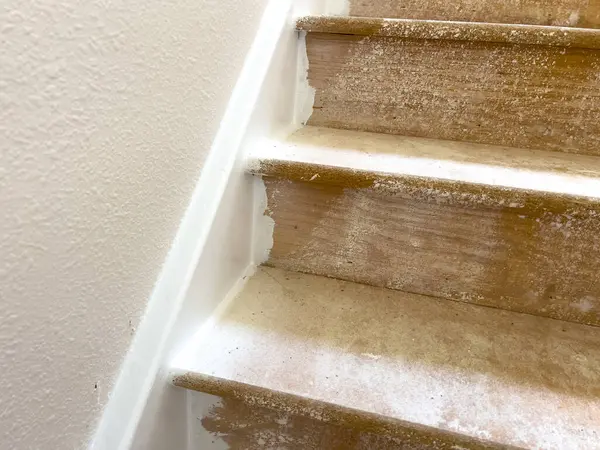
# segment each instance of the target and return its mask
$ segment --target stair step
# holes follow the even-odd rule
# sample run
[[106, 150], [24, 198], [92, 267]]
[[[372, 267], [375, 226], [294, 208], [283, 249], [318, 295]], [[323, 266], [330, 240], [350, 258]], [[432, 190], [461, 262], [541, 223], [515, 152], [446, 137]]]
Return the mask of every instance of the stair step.
[[[399, 448], [398, 442], [406, 443], [402, 448], [506, 448], [510, 446], [551, 449], [596, 449], [600, 436], [600, 334], [598, 328], [456, 302], [447, 302], [428, 297], [271, 268], [260, 268], [222, 315], [175, 359], [172, 380], [178, 386], [224, 397], [224, 401], [208, 414], [209, 431], [229, 442], [232, 449], [258, 448], [255, 442], [267, 435], [286, 438], [287, 449], [304, 441], [304, 448], [339, 448], [326, 445], [306, 445], [306, 436], [294, 432], [295, 417], [305, 416], [338, 426], [350, 426], [367, 436], [354, 436], [363, 443], [352, 448]], [[246, 403], [249, 415], [241, 421], [227, 418], [240, 415], [228, 398]], [[386, 435], [397, 445], [368, 445], [374, 434]], [[282, 411], [282, 415], [265, 414], [265, 408]]]
[[285, 269], [328, 276], [366, 284], [600, 326], [600, 159], [594, 157], [322, 128], [306, 127], [293, 134], [287, 141], [264, 143], [254, 151], [249, 171], [264, 176], [268, 200], [267, 213], [275, 222], [273, 247], [267, 264]]
[[520, 25], [501, 23], [489, 23], [400, 19], [357, 17], [331, 16], [306, 16], [297, 20], [296, 26], [297, 30], [315, 33], [322, 33], [418, 39], [502, 43], [538, 45], [595, 49], [600, 49], [600, 30], [581, 28], [558, 27], [552, 26]]
[[299, 18], [297, 28], [308, 31], [306, 40], [309, 63], [308, 81], [316, 90], [314, 108], [308, 124], [320, 126], [545, 150], [596, 155], [600, 153], [600, 31], [568, 28], [410, 20], [376, 20], [368, 18], [322, 17]]
[[454, 0], [450, 1], [434, 0], [350, 0], [350, 14], [354, 16], [381, 17], [394, 17], [416, 19], [468, 21], [475, 22], [491, 22], [529, 24], [584, 27], [595, 28], [600, 27], [600, 3], [594, 0], [484, 0]]

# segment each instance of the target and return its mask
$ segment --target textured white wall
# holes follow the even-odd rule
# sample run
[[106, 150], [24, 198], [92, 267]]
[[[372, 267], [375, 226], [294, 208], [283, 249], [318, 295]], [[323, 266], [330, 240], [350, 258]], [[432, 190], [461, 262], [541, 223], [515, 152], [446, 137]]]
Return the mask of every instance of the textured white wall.
[[93, 431], [197, 179], [265, 5], [266, 0], [181, 0], [174, 2], [158, 0], [3, 0], [0, 4], [0, 368], [0, 449], [66, 449], [84, 447]]

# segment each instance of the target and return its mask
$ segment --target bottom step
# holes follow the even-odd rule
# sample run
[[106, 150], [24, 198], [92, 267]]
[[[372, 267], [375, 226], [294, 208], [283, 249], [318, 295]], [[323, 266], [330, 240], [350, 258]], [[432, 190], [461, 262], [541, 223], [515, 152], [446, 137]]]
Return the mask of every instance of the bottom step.
[[[340, 439], [355, 439], [362, 443], [338, 448], [413, 448], [417, 449], [504, 448], [508, 446], [550, 449], [600, 449], [600, 328], [406, 293], [271, 268], [261, 267], [221, 316], [174, 361], [173, 380], [175, 385], [225, 398], [220, 413], [230, 404], [238, 415], [242, 409], [261, 411], [257, 433], [269, 426], [274, 436], [280, 431], [287, 444], [275, 448], [337, 448], [320, 439], [317, 447], [292, 440], [301, 438], [307, 420], [317, 419], [333, 428], [321, 432], [322, 427], [308, 426], [315, 433], [339, 433]], [[254, 448], [250, 441], [229, 448]], [[214, 433], [223, 436], [227, 429], [222, 423]], [[253, 435], [246, 430], [242, 435], [251, 440]], [[273, 410], [287, 413], [284, 420]], [[288, 430], [297, 425], [297, 434]]]

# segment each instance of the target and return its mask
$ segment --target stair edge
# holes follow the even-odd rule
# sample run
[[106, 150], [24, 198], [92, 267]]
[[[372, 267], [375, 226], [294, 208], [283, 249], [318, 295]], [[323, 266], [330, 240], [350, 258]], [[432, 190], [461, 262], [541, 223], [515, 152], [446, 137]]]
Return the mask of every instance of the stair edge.
[[181, 370], [172, 370], [170, 379], [174, 386], [216, 396], [237, 399], [249, 405], [283, 411], [292, 415], [303, 416], [323, 422], [348, 427], [357, 428], [362, 431], [404, 439], [411, 443], [423, 445], [431, 445], [434, 450], [450, 450], [460, 445], [475, 450], [517, 449], [514, 447], [488, 442], [466, 435], [391, 418], [374, 413], [355, 409], [289, 393], [196, 372]]
[[[478, 199], [477, 204], [540, 208], [542, 204], [552, 210], [564, 210], [566, 203], [587, 207], [598, 207], [600, 203], [600, 178], [575, 174], [565, 174], [565, 170], [527, 170], [490, 164], [475, 164], [471, 162], [439, 159], [432, 157], [417, 158], [409, 154], [380, 154], [351, 149], [340, 150], [332, 147], [315, 147], [310, 142], [306, 145], [285, 141], [277, 141], [263, 144], [250, 154], [247, 164], [247, 171], [254, 175], [292, 180], [293, 181], [342, 186], [346, 188], [365, 188], [388, 194], [407, 193], [412, 196], [427, 192], [429, 198], [438, 197], [443, 193], [459, 191], [470, 196], [471, 201]], [[398, 137], [403, 140], [434, 142], [430, 139]], [[491, 148], [482, 144], [465, 144], [471, 147]], [[350, 132], [354, 136], [359, 136], [363, 132]]]
[[485, 42], [528, 45], [549, 46], [594, 49], [600, 49], [600, 30], [594, 29], [552, 26], [496, 23], [448, 21], [413, 19], [395, 19], [341, 16], [307, 16], [297, 19], [296, 26], [297, 30], [315, 33], [322, 33], [356, 35], [368, 37], [390, 37], [412, 39]]

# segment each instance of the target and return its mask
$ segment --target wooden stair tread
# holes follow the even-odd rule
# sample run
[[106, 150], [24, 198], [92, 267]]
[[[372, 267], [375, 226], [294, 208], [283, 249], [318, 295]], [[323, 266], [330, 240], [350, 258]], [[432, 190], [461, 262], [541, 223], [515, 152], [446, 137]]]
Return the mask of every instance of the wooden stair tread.
[[293, 402], [296, 413], [310, 414], [326, 404], [395, 420], [418, 427], [427, 427], [506, 445], [544, 449], [594, 448], [600, 435], [600, 334], [597, 328], [373, 287], [321, 277], [261, 267], [223, 313], [201, 332], [174, 361], [173, 377], [175, 385], [223, 396], [232, 395], [253, 400], [262, 406], [284, 408], [286, 395]]
[[308, 16], [297, 19], [296, 26], [298, 30], [310, 32], [367, 36], [392, 37], [417, 39], [485, 42], [572, 47], [595, 49], [600, 48], [600, 30], [594, 29], [551, 26], [496, 23], [450, 21], [438, 20], [400, 19], [364, 17], [329, 16]]
[[252, 173], [269, 176], [320, 183], [340, 184], [349, 187], [356, 187], [356, 182], [365, 183], [360, 187], [373, 187], [378, 176], [405, 178], [415, 177], [482, 185], [490, 189], [494, 188], [535, 191], [541, 193], [593, 198], [600, 198], [600, 157], [579, 155], [469, 143], [308, 126], [296, 131], [284, 141], [273, 141], [256, 146], [250, 156], [249, 169]]

